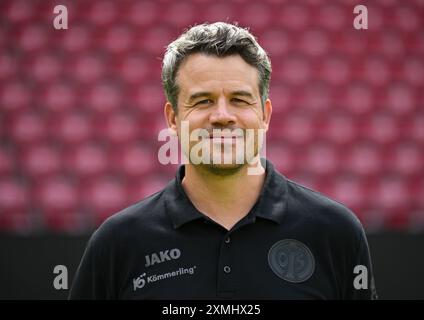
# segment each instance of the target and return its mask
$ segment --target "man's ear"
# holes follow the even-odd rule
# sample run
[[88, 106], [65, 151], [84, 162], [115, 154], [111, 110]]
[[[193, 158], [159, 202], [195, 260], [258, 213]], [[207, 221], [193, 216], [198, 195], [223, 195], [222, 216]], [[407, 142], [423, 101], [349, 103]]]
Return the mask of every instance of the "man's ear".
[[267, 99], [265, 102], [263, 110], [263, 117], [264, 127], [265, 131], [268, 131], [269, 126], [271, 118], [272, 112], [272, 104], [270, 99]]
[[168, 101], [166, 103], [164, 107], [164, 113], [168, 128], [173, 134], [177, 135], [178, 131], [177, 122], [177, 116], [173, 108], [171, 103]]

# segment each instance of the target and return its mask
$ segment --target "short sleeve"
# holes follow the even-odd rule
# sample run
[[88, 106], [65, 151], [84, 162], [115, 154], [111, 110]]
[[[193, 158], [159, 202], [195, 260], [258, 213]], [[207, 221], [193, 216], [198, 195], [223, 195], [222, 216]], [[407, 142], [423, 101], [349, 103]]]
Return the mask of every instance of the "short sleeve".
[[68, 298], [74, 300], [83, 300], [106, 299], [111, 299], [110, 280], [108, 275], [107, 252], [104, 247], [106, 245], [100, 241], [99, 232], [96, 231], [89, 240], [80, 263], [73, 281], [69, 296]]

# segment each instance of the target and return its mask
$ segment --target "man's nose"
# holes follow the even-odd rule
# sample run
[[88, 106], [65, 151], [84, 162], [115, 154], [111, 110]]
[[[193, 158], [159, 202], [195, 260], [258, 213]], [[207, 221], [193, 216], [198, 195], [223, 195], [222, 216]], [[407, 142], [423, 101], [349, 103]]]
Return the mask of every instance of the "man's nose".
[[236, 118], [230, 105], [229, 102], [222, 98], [218, 100], [212, 111], [210, 115], [210, 120], [211, 124], [226, 126], [230, 124], [230, 125], [235, 124], [236, 120]]

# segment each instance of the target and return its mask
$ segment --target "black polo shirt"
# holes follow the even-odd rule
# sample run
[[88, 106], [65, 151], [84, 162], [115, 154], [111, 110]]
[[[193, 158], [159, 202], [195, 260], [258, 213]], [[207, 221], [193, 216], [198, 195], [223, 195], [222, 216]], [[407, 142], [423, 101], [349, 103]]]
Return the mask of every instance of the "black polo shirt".
[[355, 215], [341, 204], [289, 180], [276, 171], [269, 160], [262, 159], [266, 172], [266, 179], [258, 201], [246, 216], [229, 231], [210, 219], [195, 208], [182, 188], [181, 182], [184, 175], [184, 166], [180, 167], [174, 180], [169, 183], [165, 189], [129, 207], [107, 219], [94, 233], [89, 241], [76, 275], [70, 294], [70, 299], [369, 299], [375, 297], [373, 276], [368, 246], [364, 230]]

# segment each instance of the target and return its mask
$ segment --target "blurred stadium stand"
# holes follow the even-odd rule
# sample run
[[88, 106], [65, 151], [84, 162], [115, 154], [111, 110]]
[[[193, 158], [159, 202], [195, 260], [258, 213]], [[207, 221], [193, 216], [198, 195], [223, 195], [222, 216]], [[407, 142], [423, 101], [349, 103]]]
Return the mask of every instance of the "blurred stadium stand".
[[[203, 22], [228, 21], [249, 27], [270, 55], [273, 65], [270, 96], [273, 101], [274, 111], [267, 143], [267, 155], [286, 176], [339, 200], [354, 210], [369, 231], [393, 230], [424, 231], [424, 0], [391, 1], [375, 0], [369, 6], [369, 29], [360, 31], [352, 29], [354, 0], [251, 1], [245, 0], [226, 1], [206, 0], [176, 1], [106, 1], [102, 0], [42, 1], [4, 0], [0, 5], [0, 231], [27, 234], [46, 232], [83, 233], [93, 229], [108, 216], [160, 189], [174, 176], [175, 166], [165, 167], [158, 162], [157, 155], [160, 144], [157, 140], [159, 130], [165, 127], [162, 109], [165, 101], [160, 82], [161, 60], [165, 46], [190, 25]], [[67, 5], [69, 15], [69, 30], [53, 29], [53, 7], [58, 4]]]

